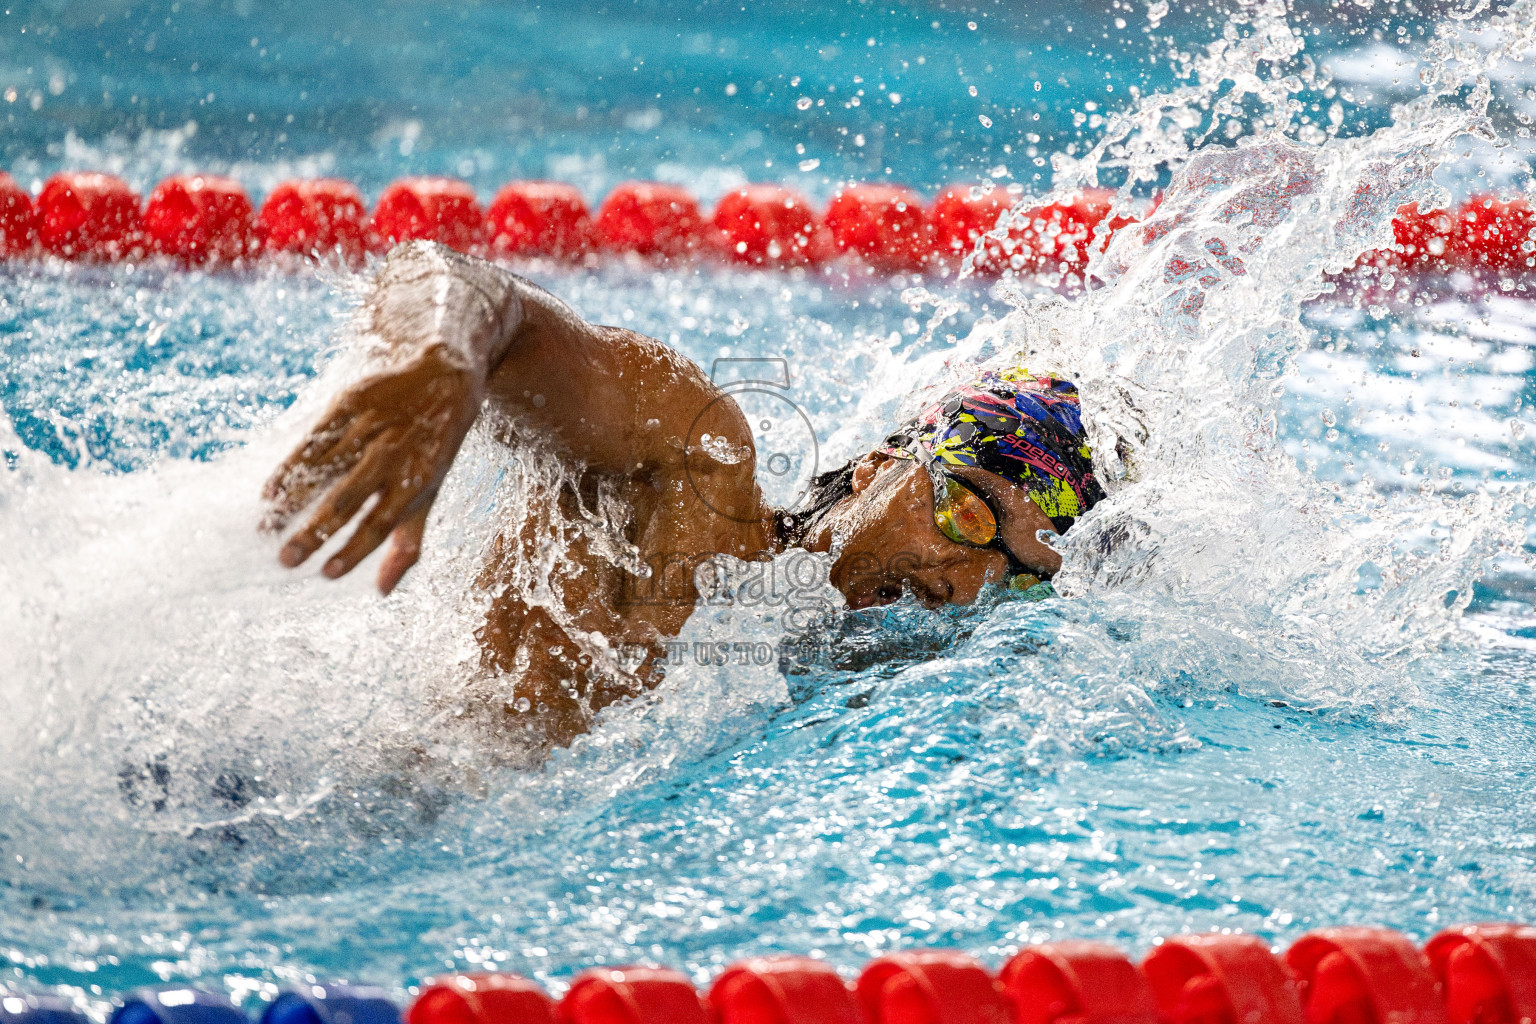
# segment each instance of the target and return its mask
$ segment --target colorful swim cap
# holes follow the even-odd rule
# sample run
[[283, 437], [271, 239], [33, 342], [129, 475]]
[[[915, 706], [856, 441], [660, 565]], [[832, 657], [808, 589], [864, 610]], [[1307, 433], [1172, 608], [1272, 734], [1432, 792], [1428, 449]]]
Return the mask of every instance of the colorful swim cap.
[[989, 371], [972, 383], [957, 387], [888, 438], [878, 450], [893, 457], [926, 460], [931, 458], [950, 465], [975, 466], [1004, 477], [1023, 488], [1052, 521], [1058, 532], [1062, 532], [1105, 495], [1092, 473], [1091, 451], [1081, 424], [1078, 392], [1073, 382], [1049, 377], [1034, 377], [1021, 367], [1000, 373]]

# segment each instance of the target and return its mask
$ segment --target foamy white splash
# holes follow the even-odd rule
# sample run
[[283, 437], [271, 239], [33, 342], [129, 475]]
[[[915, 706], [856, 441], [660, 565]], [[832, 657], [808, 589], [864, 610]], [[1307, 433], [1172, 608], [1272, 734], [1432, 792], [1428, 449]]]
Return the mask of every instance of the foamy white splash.
[[[1129, 172], [1116, 209], [1136, 215], [1130, 188], [1170, 167], [1175, 174], [1154, 212], [1111, 238], [1101, 226], [1089, 268], [1091, 288], [1078, 298], [1030, 297], [1004, 286], [1018, 309], [996, 324], [983, 325], [946, 361], [943, 382], [983, 365], [1024, 365], [1078, 381], [1098, 473], [1113, 495], [1058, 543], [1067, 560], [1057, 590], [1112, 615], [1130, 615], [1199, 650], [1242, 692], [1308, 703], [1368, 707], [1412, 698], [1408, 666], [1450, 641], [1475, 579], [1496, 562], [1520, 554], [1527, 531], [1524, 484], [1451, 489], [1428, 475], [1411, 491], [1367, 480], [1351, 488], [1313, 478], [1277, 441], [1276, 420], [1287, 387], [1306, 387], [1293, 373], [1314, 332], [1302, 325], [1303, 304], [1335, 288], [1328, 278], [1368, 250], [1392, 244], [1390, 217], [1402, 204], [1442, 205], [1448, 197], [1432, 176], [1469, 137], [1490, 138], [1488, 71], [1536, 47], [1536, 10], [1518, 3], [1490, 23], [1482, 47], [1444, 26], [1425, 57], [1424, 97], [1395, 109], [1396, 123], [1364, 138], [1338, 139], [1300, 129], [1298, 91], [1320, 84], [1281, 3], [1259, 3], [1228, 23], [1228, 34], [1191, 62], [1193, 84], [1147, 98], [1110, 119], [1101, 142], [1082, 160], [1057, 157], [1059, 196], [1094, 183], [1106, 164]], [[1207, 141], [1225, 118], [1240, 118], [1254, 133], [1228, 148]], [[1134, 674], [1155, 689], [1170, 673], [1150, 644]], [[1461, 83], [1476, 84], [1464, 101], [1455, 94]]]

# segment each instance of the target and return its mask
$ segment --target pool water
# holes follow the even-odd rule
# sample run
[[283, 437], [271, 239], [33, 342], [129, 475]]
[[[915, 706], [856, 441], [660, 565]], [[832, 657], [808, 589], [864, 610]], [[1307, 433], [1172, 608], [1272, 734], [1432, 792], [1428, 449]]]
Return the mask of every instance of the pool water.
[[[807, 951], [849, 968], [888, 949], [953, 945], [996, 963], [1022, 944], [1064, 936], [1101, 938], [1138, 952], [1168, 932], [1234, 927], [1284, 942], [1320, 924], [1380, 922], [1421, 938], [1457, 921], [1528, 918], [1536, 892], [1536, 623], [1527, 537], [1536, 451], [1526, 429], [1536, 369], [1536, 275], [1407, 277], [1391, 283], [1336, 272], [1385, 238], [1398, 202], [1530, 191], [1536, 76], [1499, 50], [1531, 45], [1528, 7], [1445, 11], [1456, 53], [1436, 50], [1437, 23], [1376, 5], [1004, 10], [932, 4], [671, 5], [179, 3], [14, 5], [0, 20], [1, 158], [25, 185], [64, 167], [116, 170], [142, 190], [171, 170], [225, 170], [259, 195], [285, 175], [338, 173], [371, 193], [400, 173], [456, 173], [487, 197], [505, 179], [552, 175], [594, 196], [632, 175], [687, 183], [707, 202], [743, 180], [787, 181], [822, 201], [844, 180], [891, 179], [926, 190], [987, 176], [1039, 194], [1095, 176], [1142, 209], [1162, 189], [1163, 241], [1117, 236], [1086, 292], [1033, 283], [876, 276], [845, 267], [780, 274], [701, 266], [518, 267], [596, 319], [653, 334], [698, 360], [780, 360], [817, 442], [795, 456], [826, 468], [865, 449], [929, 382], [1012, 354], [1079, 379], [1097, 438], [1136, 437], [1135, 475], [1066, 537], [1059, 600], [991, 595], [973, 608], [926, 612], [912, 602], [834, 617], [787, 674], [772, 664], [684, 664], [653, 697], [606, 711], [594, 732], [535, 768], [464, 723], [455, 696], [474, 667], [472, 574], [487, 537], [540, 465], [474, 434], [439, 503], [427, 557], [394, 597], [277, 568], [274, 542], [256, 534], [258, 486], [337, 383], [356, 371], [345, 322], [364, 280], [341, 273], [13, 263], [0, 278], [0, 983], [60, 989], [99, 1011], [105, 995], [146, 981], [191, 979], [251, 1000], [308, 975], [406, 986], [453, 967], [515, 970], [554, 984], [595, 963], [666, 962], [703, 979], [733, 957]], [[690, 644], [783, 642], [787, 608], [701, 607], [681, 639]], [[1100, 153], [1110, 110], [1159, 113]], [[1220, 237], [1242, 260], [1175, 275]], [[1265, 120], [1292, 121], [1289, 144], [1265, 137]], [[1485, 123], [1481, 96], [1457, 75], [1490, 77]]]

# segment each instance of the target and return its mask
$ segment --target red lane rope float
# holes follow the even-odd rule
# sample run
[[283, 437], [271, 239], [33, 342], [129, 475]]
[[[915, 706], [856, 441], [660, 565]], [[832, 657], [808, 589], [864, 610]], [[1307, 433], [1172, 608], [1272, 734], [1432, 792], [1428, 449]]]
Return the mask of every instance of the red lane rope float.
[[855, 254], [878, 269], [900, 272], [920, 270], [928, 260], [931, 250], [931, 227], [920, 196], [905, 187], [886, 184], [864, 184], [849, 187], [836, 194], [830, 203], [824, 219], [838, 250]]
[[[1017, 271], [1039, 273], [1058, 269], [1063, 272], [1080, 273], [1086, 268], [1089, 249], [1098, 227], [1110, 215], [1113, 192], [1090, 188], [1070, 201], [1035, 208], [1026, 212], [1027, 226], [1011, 234], [1003, 252], [1008, 266]], [[1132, 223], [1132, 219], [1120, 217], [1109, 221], [1108, 228], [1112, 232]]]
[[[1105, 189], [1089, 189], [1068, 201], [1034, 206], [1010, 217], [1002, 226], [1003, 238], [988, 238], [974, 263], [980, 273], [999, 274], [1006, 270], [1029, 274], [1049, 273], [1080, 274], [1086, 268], [1090, 246], [1095, 242], [1096, 230], [1110, 215], [1114, 193]], [[954, 186], [936, 197], [932, 212], [935, 256], [956, 263], [970, 252], [984, 234], [998, 230], [999, 218], [1010, 211], [1015, 202], [1004, 189], [994, 186]], [[1109, 221], [1108, 229], [1111, 234], [1135, 221], [1121, 215]]]
[[286, 181], [275, 187], [263, 204], [257, 219], [257, 228], [267, 252], [315, 255], [335, 253], [348, 263], [360, 260], [365, 250], [368, 225], [368, 214], [361, 192], [349, 182], [337, 179], [315, 179], [303, 181]]
[[387, 187], [376, 205], [372, 220], [372, 232], [378, 244], [387, 247], [402, 241], [421, 239], [435, 241], [462, 251], [473, 251], [484, 243], [486, 232], [486, 220], [473, 188], [467, 183], [458, 179], [439, 177], [414, 177], [398, 180]]
[[578, 190], [566, 183], [541, 181], [510, 182], [498, 192], [487, 212], [491, 251], [498, 256], [544, 255], [559, 258], [576, 258], [592, 250], [594, 242], [593, 227], [586, 203]]
[[810, 202], [792, 190], [777, 185], [753, 184], [728, 193], [718, 202], [711, 223], [721, 233], [723, 250], [730, 259], [755, 265], [785, 265], [819, 263], [831, 256], [829, 240]]
[[889, 954], [868, 964], [854, 987], [868, 1024], [1010, 1024], [1009, 1007], [1001, 989], [983, 965], [969, 954], [948, 950], [916, 950]]
[[1171, 1024], [1241, 1024], [1260, 1020], [1267, 1024], [1303, 1024], [1304, 1017], [1297, 984], [1261, 939], [1241, 933], [1173, 936], [1152, 950], [1140, 969], [1149, 982], [1164, 1019]]
[[665, 968], [628, 967], [619, 969], [594, 969], [578, 975], [557, 1008], [558, 1024], [710, 1024], [708, 1008], [687, 977], [679, 972]]
[[430, 981], [406, 1015], [406, 1024], [656, 1024], [1532, 1024], [1536, 1019], [1536, 928], [1507, 923], [1455, 927], [1432, 938], [1422, 952], [1406, 937], [1386, 929], [1354, 927], [1317, 930], [1302, 937], [1280, 958], [1260, 938], [1242, 934], [1178, 935], [1159, 942], [1138, 968], [1114, 948], [1091, 942], [1063, 941], [1022, 949], [995, 978], [982, 963], [967, 954], [944, 950], [911, 950], [884, 956], [870, 963], [851, 985], [825, 962], [794, 956], [754, 958], [731, 964], [714, 980], [705, 1003], [686, 976], [671, 970], [643, 967], [591, 970], [578, 975], [558, 1006], [534, 983], [514, 975], [472, 974]]
[[1378, 254], [1402, 269], [1449, 269], [1448, 245], [1455, 229], [1455, 215], [1445, 210], [1433, 210], [1421, 212], [1416, 203], [1400, 207], [1393, 220], [1393, 231], [1397, 249]]
[[[887, 183], [852, 185], [838, 192], [821, 217], [805, 198], [779, 185], [748, 185], [725, 194], [707, 219], [694, 198], [678, 185], [626, 181], [609, 194], [593, 217], [577, 189], [558, 182], [511, 182], [483, 213], [472, 186], [456, 178], [406, 177], [387, 186], [369, 217], [358, 189], [340, 180], [284, 181], [274, 189], [253, 221], [239, 184], [215, 175], [179, 175], [159, 184], [141, 213], [137, 196], [120, 178], [87, 172], [62, 172], [48, 181], [35, 201], [0, 172], [0, 258], [24, 256], [35, 248], [70, 259], [103, 260], [135, 258], [147, 250], [194, 264], [241, 261], [258, 253], [337, 254], [350, 263], [402, 240], [427, 238], [469, 252], [576, 259], [602, 249], [664, 260], [708, 254], [754, 266], [817, 265], [847, 253], [885, 272], [918, 272], [942, 265], [954, 270], [981, 243], [973, 268], [980, 274], [1082, 274], [1095, 241], [1135, 222], [1124, 214], [1111, 219], [1113, 193], [1091, 188], [1070, 199], [1013, 212], [1015, 196], [993, 184], [950, 186], [927, 207], [917, 192]], [[1455, 211], [1402, 207], [1393, 219], [1394, 245], [1362, 256], [1357, 265], [1387, 272], [1439, 272], [1462, 269], [1522, 273], [1536, 268], [1536, 213], [1528, 200], [1475, 195]]]
[[408, 1009], [405, 1018], [406, 1024], [492, 1024], [515, 1021], [524, 1024], [555, 1024], [555, 1003], [535, 982], [513, 974], [476, 973], [459, 975], [427, 983]]
[[30, 195], [16, 183], [9, 174], [0, 171], [0, 258], [26, 254], [36, 242], [36, 229], [34, 208]]
[[36, 213], [39, 241], [46, 252], [67, 258], [87, 260], [105, 260], [129, 258], [137, 254], [142, 247], [142, 225], [138, 197], [122, 179], [110, 175], [88, 172], [63, 172], [49, 179], [37, 198]]
[[672, 258], [703, 251], [707, 248], [703, 217], [696, 200], [684, 189], [678, 186], [649, 182], [624, 182], [611, 191], [599, 209], [596, 220], [596, 234], [600, 246], [611, 251], [636, 253], [645, 256]]
[[[995, 229], [1000, 217], [1011, 209], [1013, 201], [1005, 189], [994, 186], [955, 185], [945, 189], [936, 197], [930, 211], [935, 256], [956, 265], [974, 249], [975, 243], [984, 234]], [[988, 243], [989, 253], [996, 243]]]
[[802, 957], [782, 956], [749, 959], [730, 966], [718, 977], [709, 990], [708, 1001], [720, 1024], [865, 1024], [853, 993], [834, 969], [825, 962]]
[[1025, 948], [1013, 957], [1000, 973], [1000, 984], [1013, 1009], [1013, 1024], [1161, 1024], [1158, 1003], [1146, 978], [1120, 951], [1100, 943], [1069, 940]]
[[1403, 935], [1386, 929], [1365, 927], [1323, 928], [1302, 937], [1285, 954], [1285, 963], [1299, 980], [1306, 1024], [1449, 1024], [1447, 1010], [1428, 958]]
[[1495, 270], [1510, 270], [1522, 266], [1536, 266], [1536, 215], [1529, 203], [1522, 200], [1503, 202], [1491, 195], [1475, 195], [1460, 208], [1457, 231], [1452, 238], [1453, 257], [1458, 255], [1462, 264], [1486, 266]]
[[153, 251], [194, 264], [213, 262], [232, 262], [253, 255], [258, 247], [253, 209], [241, 186], [231, 178], [209, 175], [184, 175], [166, 179], [155, 188], [146, 203], [143, 214], [144, 232]]
[[1536, 267], [1536, 213], [1525, 199], [1502, 201], [1488, 194], [1473, 195], [1455, 211], [1439, 209], [1420, 211], [1416, 203], [1399, 208], [1393, 219], [1394, 248], [1377, 250], [1362, 256], [1357, 265], [1370, 265], [1382, 270], [1414, 272], [1445, 272], [1458, 268], [1485, 268], [1497, 271], [1519, 271]]
[[1451, 1024], [1520, 1024], [1536, 1020], [1536, 928], [1521, 925], [1493, 924], [1464, 926], [1440, 933], [1424, 947], [1442, 989]]

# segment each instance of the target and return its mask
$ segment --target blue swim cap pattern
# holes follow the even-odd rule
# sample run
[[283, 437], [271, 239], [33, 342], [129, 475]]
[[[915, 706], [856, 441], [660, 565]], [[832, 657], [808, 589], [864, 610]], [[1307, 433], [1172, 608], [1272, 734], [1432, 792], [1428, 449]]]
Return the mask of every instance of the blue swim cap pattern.
[[1000, 372], [989, 371], [973, 382], [955, 388], [885, 440], [879, 450], [893, 457], [979, 467], [1009, 480], [1024, 489], [1061, 532], [1106, 495], [1092, 473], [1091, 452], [1081, 423], [1079, 397], [1074, 382], [1051, 377], [1034, 376], [1022, 368]]

